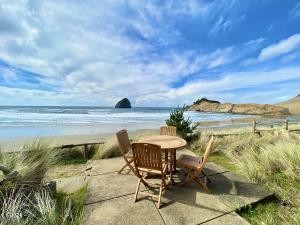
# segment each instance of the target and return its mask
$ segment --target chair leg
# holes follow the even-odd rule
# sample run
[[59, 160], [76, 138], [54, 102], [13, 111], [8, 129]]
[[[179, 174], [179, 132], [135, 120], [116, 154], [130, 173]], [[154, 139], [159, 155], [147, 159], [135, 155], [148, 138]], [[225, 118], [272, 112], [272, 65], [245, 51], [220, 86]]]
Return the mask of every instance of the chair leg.
[[161, 198], [163, 187], [163, 181], [160, 186], [159, 195], [158, 197], [158, 201], [157, 206], [159, 210], [160, 207]]
[[194, 177], [193, 179], [192, 176], [189, 172], [185, 180], [185, 182], [184, 180], [181, 184], [180, 182], [180, 186], [185, 186], [189, 184], [193, 181]]
[[118, 174], [122, 174], [120, 173], [129, 165], [125, 164], [118, 172]]
[[134, 202], [136, 202], [137, 198], [140, 185], [142, 178], [139, 178], [138, 184], [136, 190], [134, 198]]
[[208, 182], [211, 183], [213, 183], [211, 181], [204, 171], [201, 171], [201, 173], [202, 173], [204, 177], [206, 177]]
[[203, 188], [206, 193], [210, 193], [210, 191], [207, 186], [206, 183], [207, 182], [202, 182], [198, 177], [195, 179], [196, 183], [197, 183]]

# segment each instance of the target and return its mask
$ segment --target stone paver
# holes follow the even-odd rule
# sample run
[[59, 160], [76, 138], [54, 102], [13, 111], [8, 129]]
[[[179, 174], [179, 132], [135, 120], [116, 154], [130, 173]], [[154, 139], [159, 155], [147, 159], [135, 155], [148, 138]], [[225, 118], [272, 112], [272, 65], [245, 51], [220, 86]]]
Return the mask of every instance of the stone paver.
[[233, 210], [240, 208], [247, 205], [252, 204], [263, 199], [273, 196], [273, 193], [266, 191], [255, 184], [250, 182], [245, 178], [229, 172], [215, 175], [209, 177], [212, 183], [208, 184], [209, 189], [224, 203], [228, 206]]
[[125, 163], [123, 158], [121, 157], [114, 157], [116, 158], [98, 160], [94, 160], [92, 163], [92, 176], [98, 175], [106, 173], [115, 172], [119, 171], [121, 168]]
[[[135, 176], [131, 175], [126, 175], [122, 174], [120, 175], [116, 173], [107, 173], [109, 174], [105, 174], [97, 176], [92, 176], [89, 181], [88, 189], [87, 193], [88, 192], [85, 203], [88, 203], [101, 201], [113, 198], [120, 196], [131, 194], [133, 194], [135, 191], [138, 180], [139, 179]], [[143, 189], [143, 185], [141, 185], [141, 189]]]
[[56, 180], [57, 188], [58, 191], [63, 192], [69, 194], [69, 193], [73, 193], [77, 191], [86, 184], [87, 180], [86, 182], [85, 176], [71, 176], [73, 177], [61, 178]]
[[137, 201], [136, 203], [133, 203], [133, 195], [128, 195], [130, 196], [125, 196], [106, 201], [101, 202], [85, 206], [84, 210], [83, 215], [85, 215], [83, 220], [85, 225], [97, 225], [95, 224], [104, 225], [164, 225], [164, 223], [160, 216], [158, 211], [152, 201], [144, 200]]
[[[212, 163], [208, 163], [206, 167], [205, 172], [213, 183], [208, 184], [212, 194], [205, 193], [196, 183], [187, 187], [172, 186], [167, 189], [163, 195], [162, 200], [161, 209], [157, 209], [152, 198], [139, 195], [137, 203], [133, 203], [133, 198], [138, 178], [132, 174], [116, 174], [124, 163], [122, 157], [110, 159], [92, 161], [92, 172], [89, 181], [88, 192], [85, 203], [84, 212], [84, 224], [130, 224], [134, 225], [141, 224], [162, 225], [160, 224], [173, 225], [183, 225], [206, 224], [210, 225], [219, 224], [238, 224], [245, 225], [249, 223], [233, 211], [271, 195], [254, 184], [250, 183], [244, 178], [231, 173], [224, 169]], [[183, 179], [184, 172], [182, 171], [175, 176], [175, 181], [179, 181]], [[186, 150], [177, 151], [186, 154], [194, 154]], [[160, 181], [159, 179], [148, 179], [153, 182]], [[148, 190], [141, 184], [143, 191]], [[155, 192], [158, 190], [152, 190], [150, 192]]]
[[250, 223], [248, 222], [237, 214], [238, 213], [232, 212], [231, 213], [223, 215], [219, 217], [213, 219], [209, 221], [200, 224], [207, 225], [234, 225], [250, 225]]
[[181, 187], [175, 187], [171, 189], [166, 191], [162, 198], [162, 206], [160, 212], [164, 220], [167, 225], [193, 225], [198, 224], [227, 213], [231, 211], [231, 209], [219, 201], [220, 200], [213, 195], [210, 195], [203, 192], [200, 188], [196, 187], [189, 187], [185, 188]]

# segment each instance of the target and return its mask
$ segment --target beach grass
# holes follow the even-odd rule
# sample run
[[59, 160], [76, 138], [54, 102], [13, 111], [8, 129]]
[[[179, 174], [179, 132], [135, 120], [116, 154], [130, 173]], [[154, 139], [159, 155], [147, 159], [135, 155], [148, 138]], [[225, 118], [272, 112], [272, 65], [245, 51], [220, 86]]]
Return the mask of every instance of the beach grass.
[[[240, 129], [240, 135], [221, 136], [222, 131], [218, 132], [218, 137], [214, 145], [214, 152], [210, 157], [210, 161], [214, 162], [233, 172], [238, 173], [268, 190], [274, 192], [278, 200], [275, 202], [260, 204], [258, 206], [250, 208], [239, 213], [248, 220], [252, 224], [299, 224], [300, 220], [300, 134], [289, 132], [283, 130], [266, 132], [260, 134], [246, 133], [244, 129]], [[200, 136], [198, 140], [191, 144], [191, 149], [198, 154], [202, 154], [206, 144], [212, 132], [203, 132]], [[238, 129], [233, 132], [238, 134]]]
[[[48, 171], [60, 165], [77, 166], [73, 163], [78, 163], [79, 158], [71, 158], [72, 165], [62, 157], [66, 155], [58, 149], [52, 147], [46, 142], [42, 140], [37, 140], [29, 144], [24, 146], [22, 152], [4, 153], [0, 153], [0, 164], [4, 165], [12, 171], [18, 171], [17, 175], [0, 186], [0, 217], [1, 225], [16, 225], [39, 224], [53, 224], [71, 225], [80, 224], [84, 198], [87, 187], [86, 185], [76, 192], [71, 194], [58, 193], [54, 193], [45, 186]], [[7, 178], [1, 172], [0, 180]]]
[[83, 205], [87, 186], [85, 185], [78, 191], [69, 195], [62, 193], [57, 193], [53, 198], [47, 190], [30, 191], [22, 189], [14, 189], [10, 192], [2, 193], [0, 197], [1, 208], [0, 217], [1, 225], [23, 225], [40, 224], [55, 225], [59, 224], [64, 225], [77, 225], [81, 224]]
[[[21, 186], [26, 186], [30, 189], [40, 185], [42, 182], [48, 170], [61, 160], [59, 152], [48, 145], [45, 141], [41, 140], [36, 140], [30, 144], [23, 146], [24, 150], [20, 152], [10, 153], [0, 153], [0, 164], [4, 165], [12, 171], [17, 171], [18, 175], [9, 181], [10, 185]], [[3, 174], [0, 180], [4, 178]]]

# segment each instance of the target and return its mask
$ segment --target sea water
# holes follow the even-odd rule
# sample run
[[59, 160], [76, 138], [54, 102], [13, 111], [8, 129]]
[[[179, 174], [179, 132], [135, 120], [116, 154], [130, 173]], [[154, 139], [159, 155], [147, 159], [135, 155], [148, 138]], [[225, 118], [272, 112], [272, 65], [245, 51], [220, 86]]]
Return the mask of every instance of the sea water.
[[[30, 137], [41, 136], [74, 135], [85, 135], [107, 133], [112, 133], [125, 128], [131, 131], [142, 129], [158, 129], [160, 125], [165, 124], [165, 120], [169, 117], [170, 112], [173, 108], [145, 107], [139, 107], [128, 109], [118, 109], [110, 107], [90, 107], [36, 106], [0, 106], [0, 138]], [[228, 119], [242, 118], [248, 116], [222, 113], [185, 112], [185, 117], [189, 117], [193, 122], [204, 121], [220, 121]]]

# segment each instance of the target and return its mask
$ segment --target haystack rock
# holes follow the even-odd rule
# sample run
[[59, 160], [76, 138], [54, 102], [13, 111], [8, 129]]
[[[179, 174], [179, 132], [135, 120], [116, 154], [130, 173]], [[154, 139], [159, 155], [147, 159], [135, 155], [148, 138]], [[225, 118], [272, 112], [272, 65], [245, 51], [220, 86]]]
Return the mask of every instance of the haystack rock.
[[115, 106], [115, 108], [131, 108], [131, 104], [129, 100], [126, 98], [124, 98], [118, 102]]
[[243, 114], [256, 115], [288, 115], [290, 114], [289, 110], [285, 107], [278, 106], [266, 104], [239, 104], [225, 103], [221, 103], [217, 101], [211, 100], [204, 98], [202, 98], [193, 103], [193, 105], [189, 106], [188, 109], [190, 111], [208, 112], [227, 113]]

